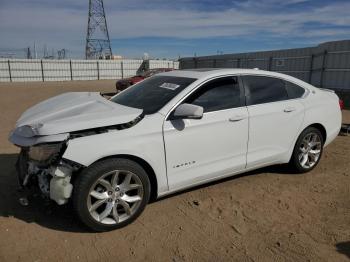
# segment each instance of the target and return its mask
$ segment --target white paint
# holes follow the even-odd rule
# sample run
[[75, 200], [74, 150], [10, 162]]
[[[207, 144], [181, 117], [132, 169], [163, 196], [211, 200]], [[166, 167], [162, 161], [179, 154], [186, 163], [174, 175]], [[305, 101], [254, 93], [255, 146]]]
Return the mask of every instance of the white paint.
[[[131, 128], [83, 137], [69, 140], [63, 158], [88, 166], [104, 157], [119, 155], [130, 155], [143, 159], [153, 168], [158, 181], [158, 196], [162, 196], [185, 188], [272, 164], [281, 163], [287, 163], [290, 159], [297, 137], [307, 127], [313, 124], [321, 124], [326, 130], [327, 137], [325, 142], [326, 146], [335, 138], [341, 128], [341, 114], [338, 102], [338, 97], [332, 92], [321, 90], [293, 77], [277, 73], [258, 70], [238, 69], [222, 69], [205, 72], [197, 71], [174, 71], [160, 74], [172, 76], [191, 77], [197, 79], [175, 97], [157, 113], [145, 116], [141, 121]], [[251, 75], [270, 76], [286, 80], [301, 86], [306, 89], [306, 94], [302, 98], [284, 101], [205, 113], [202, 119], [188, 119], [172, 121], [168, 121], [167, 117], [187, 95], [211, 79], [221, 77], [234, 75]], [[115, 113], [115, 119], [124, 118], [134, 109], [125, 109]], [[95, 126], [95, 120], [92, 116], [91, 127]], [[79, 120], [78, 116], [74, 115], [75, 119]], [[109, 115], [112, 122], [113, 116]], [[53, 125], [51, 131], [55, 131]]]
[[[248, 138], [248, 116], [247, 107], [204, 113], [203, 118], [198, 120], [194, 119], [178, 120], [172, 121], [168, 120], [164, 122], [164, 138], [167, 160], [166, 164], [170, 190], [179, 189], [189, 184], [198, 182], [227, 173], [233, 172], [244, 169], [246, 165], [246, 154]], [[242, 120], [236, 121], [230, 121], [230, 118], [240, 115]]]

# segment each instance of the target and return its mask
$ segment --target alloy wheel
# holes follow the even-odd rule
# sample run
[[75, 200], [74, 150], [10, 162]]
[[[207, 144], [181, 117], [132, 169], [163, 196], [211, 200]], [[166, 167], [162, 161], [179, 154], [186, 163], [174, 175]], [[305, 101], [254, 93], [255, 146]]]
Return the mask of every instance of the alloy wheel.
[[140, 178], [135, 174], [129, 171], [123, 170], [114, 170], [103, 175], [93, 184], [89, 191], [87, 199], [87, 205], [89, 212], [93, 219], [102, 224], [111, 225], [120, 223], [131, 217], [138, 209], [142, 201], [144, 194], [144, 189]]
[[312, 168], [318, 161], [320, 157], [322, 148], [322, 141], [320, 137], [317, 133], [313, 132], [309, 133], [305, 136], [300, 144], [298, 155], [298, 159], [300, 164], [303, 168], [308, 169]]

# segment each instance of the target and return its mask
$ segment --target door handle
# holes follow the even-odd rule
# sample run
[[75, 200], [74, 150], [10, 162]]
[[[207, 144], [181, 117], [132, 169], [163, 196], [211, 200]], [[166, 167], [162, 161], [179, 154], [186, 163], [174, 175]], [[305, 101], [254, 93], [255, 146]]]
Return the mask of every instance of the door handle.
[[230, 123], [231, 122], [235, 122], [243, 120], [246, 116], [244, 115], [236, 115], [234, 116], [229, 118]]
[[289, 113], [294, 111], [297, 109], [293, 107], [288, 107], [284, 109], [285, 114], [286, 113]]

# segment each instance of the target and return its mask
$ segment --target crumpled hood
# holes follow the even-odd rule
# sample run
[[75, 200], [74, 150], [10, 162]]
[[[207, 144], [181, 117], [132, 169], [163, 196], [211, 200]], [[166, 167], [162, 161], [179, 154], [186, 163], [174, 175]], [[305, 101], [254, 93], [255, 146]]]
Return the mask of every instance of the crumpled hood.
[[60, 134], [65, 133], [99, 127], [108, 126], [126, 123], [131, 121], [142, 114], [142, 110], [128, 107], [112, 102], [104, 98], [97, 92], [71, 92], [62, 94], [44, 101], [32, 107], [25, 111], [17, 122], [14, 132], [17, 135], [21, 135], [21, 127], [28, 125], [35, 128], [36, 134], [40, 136]]

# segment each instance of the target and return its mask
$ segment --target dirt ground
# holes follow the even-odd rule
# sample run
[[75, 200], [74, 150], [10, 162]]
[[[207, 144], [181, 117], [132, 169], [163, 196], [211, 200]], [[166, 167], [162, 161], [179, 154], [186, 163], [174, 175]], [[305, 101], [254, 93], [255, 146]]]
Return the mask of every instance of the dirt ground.
[[[28, 207], [19, 206], [14, 165], [18, 149], [7, 141], [7, 137], [16, 120], [26, 108], [46, 98], [68, 91], [93, 91], [112, 92], [114, 88], [114, 81], [78, 81], [74, 82], [29, 83], [0, 83], [0, 261], [189, 261], [350, 261], [350, 136], [340, 136], [326, 149], [318, 167], [308, 174], [294, 175], [284, 166], [266, 168], [183, 192], [150, 204], [136, 222], [120, 230], [106, 233], [91, 233], [75, 219], [69, 206], [45, 205], [41, 199], [33, 199]], [[344, 113], [344, 122], [350, 123], [350, 110]]]

